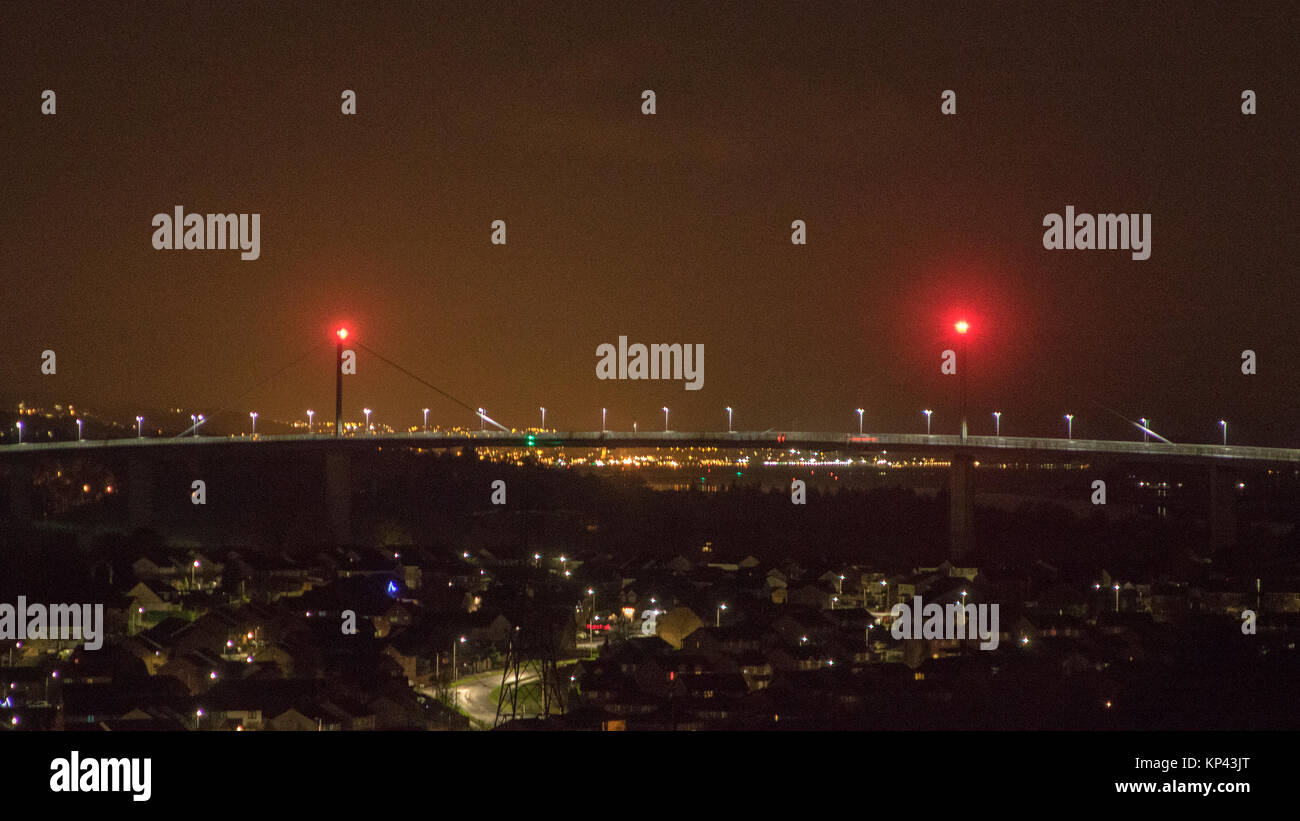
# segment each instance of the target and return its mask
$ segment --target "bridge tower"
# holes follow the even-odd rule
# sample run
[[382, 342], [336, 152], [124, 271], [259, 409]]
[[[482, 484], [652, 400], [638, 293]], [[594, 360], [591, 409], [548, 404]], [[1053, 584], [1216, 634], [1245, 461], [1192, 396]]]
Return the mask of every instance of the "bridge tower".
[[950, 558], [957, 559], [968, 553], [974, 546], [973, 530], [974, 496], [973, 478], [974, 462], [972, 457], [961, 454], [953, 454], [950, 471]]
[[1237, 536], [1237, 525], [1235, 511], [1236, 489], [1236, 479], [1227, 468], [1214, 465], [1209, 468], [1210, 500], [1210, 547], [1215, 550], [1231, 547], [1235, 543]]
[[340, 328], [337, 333], [336, 370], [336, 420], [335, 433], [336, 437], [341, 437], [342, 431], [342, 424], [341, 420], [342, 406], [343, 344], [348, 335], [347, 328]]

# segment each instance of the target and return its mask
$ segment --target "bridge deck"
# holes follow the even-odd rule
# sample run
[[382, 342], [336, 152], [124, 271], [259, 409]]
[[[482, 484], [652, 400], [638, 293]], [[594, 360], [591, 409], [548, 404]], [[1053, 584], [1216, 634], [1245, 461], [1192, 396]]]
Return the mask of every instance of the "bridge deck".
[[794, 449], [931, 454], [941, 457], [964, 454], [977, 458], [1018, 458], [1114, 456], [1141, 461], [1245, 462], [1300, 465], [1300, 449], [1243, 446], [1001, 436], [968, 436], [882, 433], [868, 434], [825, 432], [709, 432], [531, 431], [414, 432], [351, 435], [339, 438], [324, 434], [298, 434], [259, 436], [201, 436], [38, 442], [0, 446], [0, 459], [28, 456], [52, 456], [109, 450], [118, 451], [164, 448], [276, 448], [286, 446], [297, 448], [363, 448], [392, 445], [438, 448], [500, 446], [575, 447], [712, 447], [724, 449]]

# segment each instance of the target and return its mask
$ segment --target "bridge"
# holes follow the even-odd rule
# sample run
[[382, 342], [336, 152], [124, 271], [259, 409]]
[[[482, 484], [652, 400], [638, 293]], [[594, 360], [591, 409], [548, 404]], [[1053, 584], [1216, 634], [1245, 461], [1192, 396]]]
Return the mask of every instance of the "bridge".
[[144, 527], [152, 520], [152, 462], [159, 459], [190, 458], [202, 452], [205, 458], [240, 461], [256, 455], [290, 459], [312, 453], [323, 456], [327, 507], [334, 536], [341, 544], [351, 541], [351, 455], [386, 448], [416, 449], [505, 448], [695, 448], [855, 452], [914, 455], [949, 463], [950, 551], [955, 559], [973, 547], [974, 469], [978, 461], [1052, 461], [1094, 457], [1112, 461], [1198, 465], [1207, 469], [1210, 477], [1212, 541], [1219, 546], [1229, 543], [1236, 529], [1232, 511], [1234, 466], [1300, 469], [1300, 449], [1030, 437], [788, 431], [685, 432], [528, 430], [422, 431], [403, 433], [359, 433], [343, 436], [304, 434], [249, 436], [194, 436], [41, 442], [0, 446], [0, 463], [9, 479], [9, 516], [21, 520], [29, 517], [33, 469], [44, 460], [100, 454], [127, 463], [125, 490], [131, 525]]

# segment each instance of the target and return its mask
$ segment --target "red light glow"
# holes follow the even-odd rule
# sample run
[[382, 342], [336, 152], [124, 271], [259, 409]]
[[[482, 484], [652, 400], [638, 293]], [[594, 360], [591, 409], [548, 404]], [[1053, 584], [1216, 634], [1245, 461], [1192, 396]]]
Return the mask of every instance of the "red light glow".
[[955, 328], [958, 333], [963, 334], [967, 333], [969, 328], [969, 324], [964, 320], [960, 320], [955, 323]]

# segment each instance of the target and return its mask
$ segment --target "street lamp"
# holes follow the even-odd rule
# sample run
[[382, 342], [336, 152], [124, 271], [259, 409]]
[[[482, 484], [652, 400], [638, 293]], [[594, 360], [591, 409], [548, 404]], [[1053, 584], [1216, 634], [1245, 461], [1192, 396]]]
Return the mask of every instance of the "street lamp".
[[721, 603], [715, 612], [716, 617], [715, 622], [715, 627], [720, 627], [720, 616], [721, 612], [727, 609], [726, 603]]
[[728, 415], [728, 433], [734, 432], [733, 428], [732, 419], [733, 409], [729, 406], [725, 408]]
[[481, 430], [485, 430], [485, 410], [482, 408], [478, 408], [477, 411], [480, 418], [481, 426]]
[[592, 599], [591, 612], [591, 617], [589, 620], [589, 640], [594, 640], [594, 623], [596, 608], [596, 593], [594, 588], [589, 588], [587, 592]]
[[76, 419], [77, 431], [77, 440], [80, 441], [82, 440], [82, 434], [83, 420], [79, 418]]
[[931, 431], [931, 417], [933, 410], [927, 409], [922, 411], [926, 417], [927, 427], [927, 435], [930, 435]]
[[423, 430], [427, 431], [427, 423], [428, 415], [430, 408], [423, 408]]
[[23, 425], [22, 421], [18, 421], [16, 424], [18, 436], [18, 444], [22, 444], [22, 433]]
[[453, 643], [453, 663], [452, 682], [457, 678], [457, 664], [456, 657], [458, 643], [465, 643], [467, 639], [465, 636], [460, 636], [457, 642]]
[[197, 415], [191, 413], [192, 427], [192, 436], [197, 436]]
[[1119, 596], [1120, 585], [1116, 584], [1113, 585], [1113, 589], [1115, 593], [1115, 611], [1118, 612]]
[[864, 409], [858, 408], [856, 411], [858, 415], [859, 419], [859, 434], [861, 435], [863, 432], [863, 417]]
[[368, 433], [370, 429], [370, 417], [372, 410], [368, 408], [364, 408], [363, 412], [366, 418], [366, 427]]
[[142, 428], [143, 416], [138, 415], [136, 416], [137, 428], [137, 438], [142, 438]]
[[602, 407], [601, 411], [602, 413], [602, 418], [601, 429], [603, 433], [606, 429], [606, 415], [607, 409]]
[[1146, 442], [1149, 440], [1148, 431], [1149, 425], [1149, 421], [1145, 418], [1140, 418], [1140, 421], [1143, 427], [1143, 441]]
[[310, 409], [306, 411], [308, 418], [308, 422], [309, 434], [314, 433], [313, 418], [314, 414], [314, 410]]
[[1072, 439], [1072, 424], [1073, 414], [1065, 414], [1064, 418], [1067, 422], [1067, 438]]
[[662, 409], [664, 413], [665, 419], [665, 433], [669, 430], [668, 424], [669, 414], [669, 407], [663, 407]]
[[995, 436], [1000, 436], [1000, 421], [1001, 411], [994, 411], [993, 415], [995, 419]]
[[1227, 424], [1225, 420], [1220, 420], [1219, 423], [1222, 429], [1223, 437], [1223, 443], [1225, 447], [1227, 444], [1227, 436], [1226, 432], [1227, 428]]
[[197, 436], [197, 428], [205, 419], [204, 414], [197, 414], [194, 435]]
[[256, 438], [256, 420], [258, 416], [258, 412], [252, 411], [254, 412], [250, 412], [250, 417], [252, 421], [252, 428], [251, 435]]
[[539, 407], [541, 414], [541, 429], [545, 430], [546, 426], [545, 425], [545, 419], [546, 409], [543, 407]]

